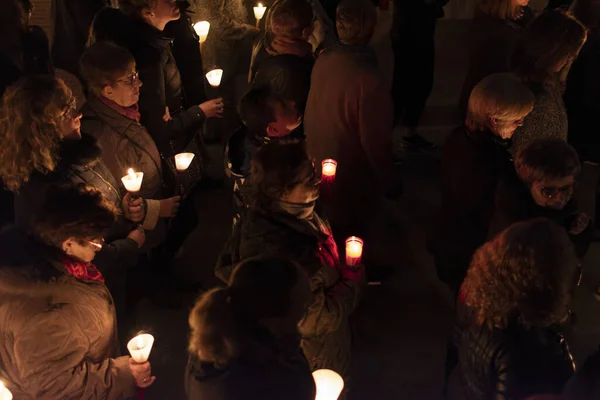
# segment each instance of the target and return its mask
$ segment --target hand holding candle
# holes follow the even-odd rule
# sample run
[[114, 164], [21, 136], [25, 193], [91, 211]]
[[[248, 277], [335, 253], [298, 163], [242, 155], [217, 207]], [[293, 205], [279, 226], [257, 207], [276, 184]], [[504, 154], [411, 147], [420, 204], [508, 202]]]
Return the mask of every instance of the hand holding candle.
[[150, 334], [140, 334], [129, 341], [127, 345], [128, 350], [134, 362], [139, 363], [143, 363], [147, 361], [151, 352], [154, 341], [154, 337]]
[[121, 178], [124, 185], [128, 192], [135, 194], [140, 191], [143, 178], [143, 172], [136, 172], [130, 167], [127, 175]]
[[263, 6], [262, 3], [258, 3], [258, 6], [254, 7], [253, 8], [254, 14], [256, 21], [256, 27], [259, 27], [260, 21], [263, 17], [265, 13], [266, 9], [267, 8]]
[[212, 87], [219, 87], [222, 77], [223, 73], [223, 69], [213, 69], [206, 74], [206, 77], [209, 83]]
[[347, 238], [345, 243], [346, 245], [345, 249], [346, 251], [346, 264], [352, 267], [360, 265], [361, 261], [364, 241], [362, 239], [355, 236], [350, 236], [352, 237]]
[[194, 24], [193, 27], [195, 31], [199, 37], [199, 42], [203, 44], [206, 40], [210, 29], [210, 23], [207, 21], [201, 21]]
[[13, 398], [13, 396], [11, 392], [5, 386], [3, 382], [1, 380], [0, 383], [0, 400], [12, 400]]
[[344, 380], [337, 372], [327, 369], [319, 369], [312, 373], [316, 388], [316, 396], [315, 400], [337, 400], [339, 397], [344, 387]]

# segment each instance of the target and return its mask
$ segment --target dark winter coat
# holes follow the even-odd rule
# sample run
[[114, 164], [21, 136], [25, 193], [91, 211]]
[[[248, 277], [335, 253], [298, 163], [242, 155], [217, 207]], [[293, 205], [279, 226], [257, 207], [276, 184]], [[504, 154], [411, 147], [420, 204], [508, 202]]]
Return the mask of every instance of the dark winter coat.
[[257, 348], [256, 355], [247, 355], [221, 368], [212, 363], [202, 362], [194, 356], [190, 357], [186, 370], [185, 384], [188, 400], [209, 400], [314, 400], [316, 392], [314, 383], [309, 366], [300, 349], [300, 344], [298, 338], [288, 343], [281, 343], [267, 333], [261, 333], [261, 338], [256, 341]]
[[308, 152], [319, 168], [323, 159], [334, 158], [338, 165], [330, 203], [325, 205], [325, 214], [335, 228], [349, 221], [355, 221], [357, 225], [364, 225], [371, 217], [379, 203], [391, 186], [393, 176], [392, 145], [393, 111], [392, 103], [388, 88], [378, 75], [375, 54], [367, 47], [338, 46], [334, 49], [324, 51], [318, 58], [312, 73], [311, 86], [304, 119], [304, 127]]
[[549, 328], [545, 329], [532, 328], [528, 330], [517, 324], [506, 329], [491, 329], [484, 326], [473, 325], [463, 332], [459, 352], [459, 366], [467, 400], [523, 400], [535, 394], [560, 394], [567, 381], [574, 375], [574, 365], [568, 347], [562, 335]]
[[[55, 170], [45, 175], [35, 171], [28, 182], [22, 186], [15, 196], [15, 221], [17, 226], [25, 230], [29, 229], [43, 205], [45, 197], [45, 192], [50, 185], [69, 183], [78, 184], [82, 183], [101, 191], [110, 202], [120, 209], [122, 197], [126, 192], [121, 184], [115, 179], [101, 159], [101, 150], [93, 136], [83, 135], [81, 140], [75, 141], [63, 141], [59, 150], [60, 160]], [[135, 224], [122, 219], [114, 225], [107, 239], [107, 243], [96, 256], [95, 263], [102, 271], [115, 267], [125, 267], [135, 265], [139, 255], [139, 250], [136, 242], [126, 237], [127, 233], [134, 228]]]
[[513, 49], [519, 38], [523, 29], [533, 18], [533, 13], [529, 7], [525, 7], [523, 16], [517, 20], [502, 20], [484, 13], [477, 7], [466, 36], [469, 54], [469, 64], [460, 100], [460, 107], [462, 114], [466, 115], [469, 97], [472, 90], [481, 80], [491, 74], [509, 72], [511, 68], [511, 58]]
[[225, 247], [217, 264], [216, 273], [224, 282], [228, 281], [234, 266], [240, 262], [251, 257], [262, 255], [280, 256], [294, 260], [302, 267], [309, 277], [313, 298], [306, 316], [300, 324], [300, 332], [302, 336], [302, 348], [312, 370], [323, 368], [333, 369], [342, 375], [348, 373], [350, 357], [350, 329], [348, 318], [358, 304], [360, 291], [360, 283], [340, 277], [341, 266], [337, 257], [337, 250], [331, 236], [315, 228], [307, 220], [300, 220], [283, 211], [268, 211], [259, 207], [252, 207], [244, 215]]
[[110, 4], [110, 0], [52, 0], [52, 7], [51, 12], [54, 31], [54, 35], [52, 49], [52, 58], [56, 67], [67, 71], [79, 77], [80, 73], [79, 59], [85, 49], [89, 37], [90, 27], [95, 16], [98, 12]]
[[567, 384], [564, 394], [568, 400], [592, 400], [600, 398], [600, 350], [597, 350], [595, 353], [588, 357], [582, 366], [578, 369], [574, 378]]
[[[575, 217], [581, 212], [578, 207], [576, 200], [576, 194], [573, 194], [572, 198], [562, 210], [556, 210], [542, 207], [536, 204], [525, 184], [520, 181], [515, 172], [509, 174], [499, 183], [495, 197], [495, 210], [490, 225], [489, 237], [493, 237], [514, 223], [536, 218], [549, 218], [564, 228], [568, 232]], [[588, 251], [593, 235], [593, 223], [589, 223], [586, 229], [578, 235], [568, 234], [575, 247], [576, 252], [579, 258], [583, 258]]]
[[10, 230], [0, 235], [0, 332], [0, 377], [11, 390], [15, 399], [87, 399], [98, 398], [114, 400], [134, 397], [136, 392], [134, 381], [128, 366], [129, 356], [117, 358], [119, 346], [114, 306], [111, 295], [105, 285], [96, 281], [80, 280], [67, 273], [62, 263], [56, 260], [57, 249], [51, 249], [18, 230]]
[[[171, 49], [172, 38], [165, 36], [163, 32], [142, 21], [127, 18], [118, 10], [105, 8], [94, 21], [93, 31], [94, 41], [110, 40], [128, 49], [134, 56], [139, 74], [139, 79], [144, 83], [140, 90], [139, 105], [142, 125], [146, 127], [163, 155], [170, 157], [183, 150], [201, 128], [206, 116], [198, 106], [188, 104], [182, 84], [181, 76]], [[165, 107], [168, 107], [172, 118], [169, 122], [164, 122]]]
[[513, 168], [508, 149], [510, 142], [503, 140], [489, 131], [469, 132], [465, 126], [454, 130], [446, 139], [442, 159], [442, 205], [439, 229], [433, 242], [432, 250], [440, 260], [444, 260], [444, 264], [441, 268], [451, 267], [457, 269], [463, 278], [470, 263], [471, 258], [476, 249], [486, 241], [493, 212], [496, 187], [503, 176]]
[[568, 115], [569, 141], [576, 149], [582, 162], [586, 161], [600, 163], [599, 133], [593, 128], [597, 122], [598, 115], [600, 115], [600, 80], [597, 73], [600, 69], [600, 33], [590, 34], [586, 43], [573, 64], [569, 73], [564, 98]]

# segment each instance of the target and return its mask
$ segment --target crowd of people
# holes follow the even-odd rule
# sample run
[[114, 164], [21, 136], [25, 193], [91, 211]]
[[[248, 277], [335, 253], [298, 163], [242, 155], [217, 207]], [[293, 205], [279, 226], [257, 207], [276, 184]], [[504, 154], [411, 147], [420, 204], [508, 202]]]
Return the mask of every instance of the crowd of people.
[[[34, 5], [30, 0], [6, 0], [0, 18], [0, 178], [3, 186], [0, 243], [0, 380], [16, 399], [129, 399], [155, 382], [150, 363], [123, 355], [133, 309], [143, 297], [162, 303], [172, 294], [201, 293], [189, 315], [189, 359], [184, 378], [188, 399], [314, 399], [317, 391], [311, 373], [320, 369], [334, 370], [347, 382], [341, 399], [352, 395], [352, 315], [360, 303], [366, 282], [381, 272], [374, 251], [366, 247], [360, 264], [349, 262], [345, 241], [347, 237], [374, 238], [376, 215], [403, 192], [392, 142], [394, 126], [400, 125], [404, 151], [428, 151], [435, 148], [417, 129], [433, 84], [435, 24], [448, 0], [379, 1], [361, 0], [279, 0], [269, 3], [263, 26], [252, 24], [242, 1], [106, 0], [53, 1], [53, 47], [42, 29], [28, 22]], [[448, 338], [446, 395], [459, 399], [526, 399], [545, 394], [580, 400], [600, 397], [598, 354], [576, 369], [565, 335], [575, 323], [569, 306], [583, 273], [581, 265], [600, 224], [596, 200], [600, 171], [593, 121], [600, 106], [598, 84], [600, 8], [593, 0], [551, 3], [545, 11], [532, 12], [526, 0], [478, 0], [468, 37], [470, 60], [457, 113], [463, 121], [447, 138], [442, 151], [442, 204], [438, 222], [426, 245], [434, 257], [439, 279], [448, 286], [456, 302], [455, 327]], [[213, 271], [223, 285], [202, 288], [183, 282], [173, 270], [174, 259], [198, 223], [195, 198], [227, 183], [207, 171], [217, 162], [209, 156], [209, 145], [224, 153], [224, 173], [233, 189], [233, 225]], [[216, 92], [205, 80], [205, 69], [223, 66], [222, 84]], [[192, 24], [202, 19], [211, 23], [211, 31], [202, 47]], [[247, 73], [249, 90], [238, 99], [236, 78]], [[325, 175], [321, 162], [332, 159], [338, 165], [334, 178]], [[191, 164], [182, 169], [174, 159], [178, 153], [193, 153]], [[138, 189], [125, 184], [136, 172], [144, 173]]]

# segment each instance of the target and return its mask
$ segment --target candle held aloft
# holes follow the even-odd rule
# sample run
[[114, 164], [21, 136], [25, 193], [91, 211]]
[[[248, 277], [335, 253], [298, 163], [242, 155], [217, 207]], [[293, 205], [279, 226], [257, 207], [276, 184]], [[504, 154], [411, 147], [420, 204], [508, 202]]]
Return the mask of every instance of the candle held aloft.
[[261, 4], [263, 3], [258, 3], [258, 6], [254, 7], [253, 8], [255, 18], [257, 21], [263, 18], [264, 15], [266, 10], [266, 7]]
[[195, 155], [192, 153], [186, 152], [188, 153], [180, 153], [175, 155], [175, 162], [177, 171], [181, 172], [187, 170], [187, 169], [190, 165]]
[[335, 177], [337, 168], [337, 163], [335, 160], [331, 159], [326, 159], [322, 161], [322, 176], [325, 177], [331, 177], [331, 178]]
[[127, 175], [121, 178], [123, 184], [129, 193], [136, 193], [140, 190], [143, 179], [143, 172], [136, 172], [130, 167]]
[[149, 334], [140, 334], [129, 341], [127, 345], [128, 350], [134, 362], [139, 363], [143, 363], [147, 361], [151, 352], [154, 341], [154, 337]]
[[210, 23], [207, 21], [201, 21], [194, 24], [193, 27], [195, 31], [199, 37], [199, 42], [203, 44], [206, 40], [210, 29]]
[[220, 84], [223, 73], [223, 69], [213, 69], [206, 74], [206, 77], [209, 83], [212, 87], [218, 87]]
[[346, 245], [345, 249], [346, 251], [346, 264], [349, 266], [355, 266], [359, 265], [361, 261], [364, 242], [361, 238], [354, 236], [350, 236], [352, 237], [347, 238], [345, 243]]
[[0, 383], [0, 400], [12, 400], [13, 398], [13, 396], [11, 392], [5, 386], [3, 382], [1, 380]]
[[316, 387], [316, 395], [315, 400], [337, 400], [339, 397], [344, 387], [344, 380], [336, 371], [326, 369], [315, 370], [312, 374]]

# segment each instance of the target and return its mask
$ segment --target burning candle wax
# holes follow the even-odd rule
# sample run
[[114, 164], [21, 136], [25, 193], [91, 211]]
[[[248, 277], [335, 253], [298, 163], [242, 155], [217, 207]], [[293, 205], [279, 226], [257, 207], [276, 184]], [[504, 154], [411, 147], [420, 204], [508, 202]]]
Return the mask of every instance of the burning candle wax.
[[351, 236], [346, 241], [346, 264], [349, 266], [355, 266], [360, 264], [363, 248], [363, 244], [364, 244], [363, 240], [355, 236]]
[[127, 345], [128, 350], [134, 362], [139, 363], [143, 363], [147, 361], [151, 352], [154, 341], [154, 337], [149, 334], [140, 334], [129, 341]]
[[258, 20], [262, 19], [265, 13], [266, 9], [267, 8], [263, 6], [262, 3], [258, 3], [258, 5], [257, 7], [253, 7], [255, 18]]
[[123, 184], [127, 190], [131, 193], [135, 193], [140, 190], [143, 178], [143, 172], [136, 172], [130, 167], [127, 175], [121, 178]]
[[206, 41], [210, 28], [210, 23], [207, 21], [201, 21], [194, 24], [193, 27], [199, 38], [200, 43], [204, 43]]
[[175, 155], [175, 159], [176, 167], [177, 171], [184, 171], [188, 168], [192, 161], [194, 157], [194, 153], [188, 153], [180, 153]]
[[218, 87], [220, 84], [223, 73], [223, 69], [213, 69], [206, 74], [206, 77], [209, 83], [212, 87]]
[[13, 398], [13, 396], [11, 392], [5, 386], [3, 382], [1, 380], [0, 383], [0, 400], [12, 400]]
[[326, 369], [315, 370], [312, 374], [316, 387], [316, 396], [315, 400], [337, 400], [339, 397], [344, 387], [344, 380], [336, 371]]
[[336, 173], [337, 166], [337, 162], [335, 160], [331, 159], [327, 159], [322, 161], [322, 173], [323, 177], [335, 177]]

